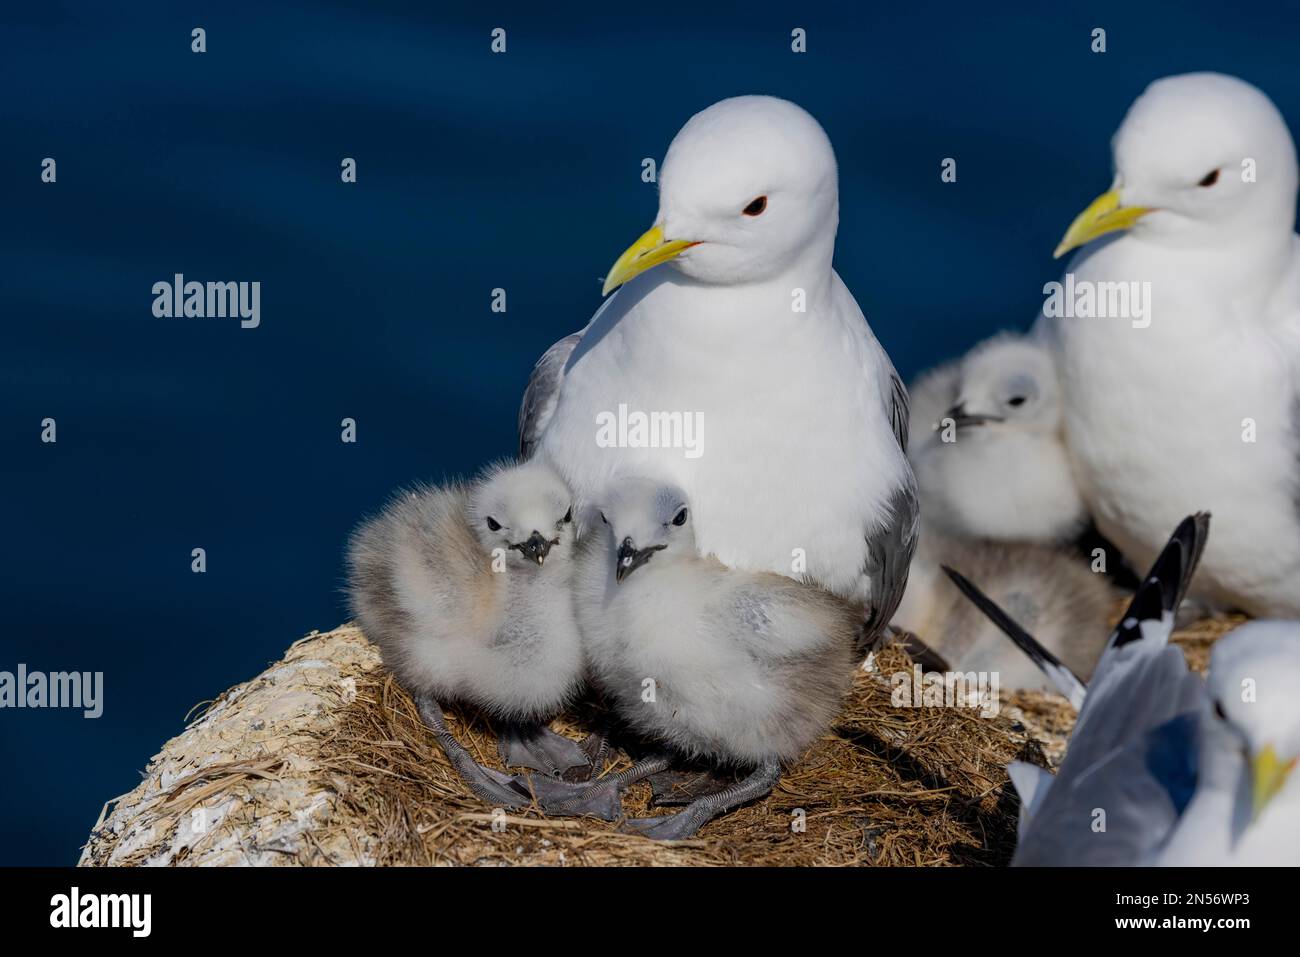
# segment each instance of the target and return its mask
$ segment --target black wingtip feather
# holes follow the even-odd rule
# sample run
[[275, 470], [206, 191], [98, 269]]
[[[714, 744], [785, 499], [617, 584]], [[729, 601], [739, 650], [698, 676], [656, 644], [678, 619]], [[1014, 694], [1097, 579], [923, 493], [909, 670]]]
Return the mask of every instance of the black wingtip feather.
[[1184, 554], [1184, 566], [1180, 586], [1170, 611], [1176, 611], [1183, 600], [1200, 561], [1208, 539], [1211, 514], [1207, 512], [1198, 512], [1183, 521], [1176, 532], [1182, 534]]
[[1120, 647], [1142, 638], [1141, 623], [1149, 621], [1160, 621], [1164, 612], [1164, 588], [1159, 580], [1149, 577], [1141, 586], [1126, 610], [1115, 630], [1110, 643], [1114, 647]]
[[1208, 537], [1210, 516], [1208, 512], [1198, 512], [1181, 522], [1153, 564], [1123, 616], [1111, 639], [1111, 646], [1118, 647], [1139, 639], [1141, 634], [1140, 624], [1145, 621], [1160, 620], [1164, 614], [1174, 614], [1181, 604], [1202, 554]]

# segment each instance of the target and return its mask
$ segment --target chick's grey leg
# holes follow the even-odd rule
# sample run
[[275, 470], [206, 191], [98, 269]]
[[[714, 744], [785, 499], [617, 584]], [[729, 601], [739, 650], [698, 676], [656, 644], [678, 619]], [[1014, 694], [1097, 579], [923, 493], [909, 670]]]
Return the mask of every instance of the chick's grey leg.
[[602, 729], [590, 733], [579, 745], [591, 764], [591, 778], [598, 777], [603, 770], [610, 751], [610, 742], [606, 730]]
[[440, 704], [430, 695], [415, 695], [418, 712], [423, 722], [435, 735], [444, 753], [453, 767], [465, 781], [475, 795], [490, 804], [518, 808], [531, 805], [530, 794], [518, 785], [513, 777], [479, 764], [448, 729]]
[[763, 797], [770, 793], [780, 779], [780, 761], [771, 759], [764, 762], [751, 774], [739, 782], [715, 794], [711, 794], [697, 799], [680, 812], [662, 817], [636, 818], [624, 822], [627, 828], [655, 840], [682, 840], [694, 836], [701, 826], [717, 816], [743, 804]]
[[507, 766], [533, 769], [555, 778], [563, 777], [569, 769], [584, 769], [589, 773], [591, 763], [587, 754], [579, 743], [552, 731], [544, 725], [525, 725], [511, 724], [502, 730], [498, 744], [500, 755]]
[[546, 813], [556, 816], [595, 816], [607, 820], [615, 820], [622, 815], [622, 794], [632, 784], [669, 767], [672, 760], [666, 756], [654, 756], [639, 761], [630, 768], [584, 785], [575, 785], [564, 782], [537, 780], [533, 782], [538, 803]]

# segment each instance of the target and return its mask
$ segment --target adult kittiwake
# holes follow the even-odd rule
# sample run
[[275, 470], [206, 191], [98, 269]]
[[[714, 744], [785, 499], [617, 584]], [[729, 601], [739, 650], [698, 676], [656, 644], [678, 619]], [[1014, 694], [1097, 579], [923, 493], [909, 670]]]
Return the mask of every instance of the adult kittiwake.
[[1014, 865], [1300, 865], [1300, 776], [1293, 774], [1300, 752], [1300, 658], [1293, 649], [1300, 638], [1300, 622], [1255, 620], [1236, 629], [1213, 645], [1208, 684], [1188, 670], [1181, 648], [1168, 644], [1175, 616], [1207, 539], [1209, 517], [1202, 514], [1185, 519], [1167, 544], [1111, 636], [1087, 686], [967, 580], [950, 570], [953, 580], [1054, 679], [1080, 711], [1058, 774], [1017, 761], [1007, 768], [1023, 802], [1020, 834]]
[[1300, 241], [1295, 234], [1298, 156], [1284, 119], [1263, 92], [1233, 77], [1204, 73], [1160, 79], [1134, 102], [1113, 140], [1115, 176], [1112, 186], [1076, 219], [1057, 250], [1058, 255], [1104, 236], [1073, 259], [1062, 282], [1049, 290], [1039, 327], [1055, 349], [1063, 392], [1065, 433], [1082, 491], [1099, 531], [1139, 568], [1151, 562], [1170, 526], [1191, 510], [1205, 507], [1216, 515], [1216, 533], [1194, 587], [1194, 597], [1211, 606], [1237, 608], [1258, 616], [1300, 617], [1300, 404]]
[[1173, 834], [1154, 862], [1160, 865], [1300, 866], [1300, 776], [1294, 773], [1300, 754], [1300, 667], [1295, 649], [1300, 640], [1300, 622], [1255, 619], [1221, 638], [1212, 649], [1207, 691], [1199, 713], [1198, 785]]
[[872, 631], [888, 622], [904, 588], [915, 539], [917, 506], [913, 476], [905, 455], [908, 420], [906, 390], [832, 263], [838, 216], [837, 168], [831, 144], [818, 123], [797, 105], [770, 97], [746, 96], [722, 101], [691, 118], [672, 142], [661, 169], [659, 210], [653, 225], [615, 263], [605, 280], [605, 292], [618, 288], [583, 331], [557, 342], [536, 364], [520, 410], [520, 453], [548, 459], [564, 474], [579, 502], [587, 504], [618, 475], [642, 475], [679, 486], [692, 503], [698, 549], [727, 565], [800, 577], [865, 606]]

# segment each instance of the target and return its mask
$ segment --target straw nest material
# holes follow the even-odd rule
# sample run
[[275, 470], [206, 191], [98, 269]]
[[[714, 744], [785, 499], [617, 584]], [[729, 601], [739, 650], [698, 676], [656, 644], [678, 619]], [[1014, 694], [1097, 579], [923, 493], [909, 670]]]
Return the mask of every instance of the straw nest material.
[[[1014, 848], [1018, 804], [1003, 767], [1016, 757], [1053, 767], [1075, 715], [1062, 698], [1044, 694], [1016, 693], [993, 718], [972, 707], [894, 707], [889, 676], [912, 669], [903, 649], [889, 645], [867, 659], [837, 725], [785, 774], [771, 797], [712, 821], [691, 841], [668, 845], [617, 831], [617, 824], [588, 819], [548, 819], [535, 809], [508, 811], [488, 807], [465, 788], [419, 720], [410, 697], [382, 667], [377, 651], [354, 625], [312, 634], [292, 645], [283, 659], [255, 678], [224, 693], [152, 759], [138, 788], [107, 803], [83, 851], [82, 865], [506, 865], [1002, 865]], [[452, 711], [448, 723], [483, 763], [499, 767], [492, 728], [469, 715]], [[1215, 618], [1179, 635], [1193, 665], [1203, 668], [1209, 644], [1240, 620]], [[634, 787], [624, 802], [628, 815], [653, 813], [645, 784]], [[567, 715], [552, 726], [580, 738], [583, 728]], [[613, 771], [629, 761], [620, 755]]]

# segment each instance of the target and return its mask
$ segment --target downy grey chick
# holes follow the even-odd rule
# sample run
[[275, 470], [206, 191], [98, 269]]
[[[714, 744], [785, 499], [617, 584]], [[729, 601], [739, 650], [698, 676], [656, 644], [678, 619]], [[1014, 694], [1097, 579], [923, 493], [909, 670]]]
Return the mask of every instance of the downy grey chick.
[[552, 467], [537, 460], [520, 465], [490, 467], [468, 484], [457, 482], [400, 493], [376, 516], [357, 528], [348, 547], [351, 608], [367, 636], [380, 647], [385, 665], [415, 697], [422, 719], [436, 733], [445, 753], [476, 794], [491, 803], [517, 807], [531, 802], [522, 780], [479, 765], [446, 728], [441, 704], [454, 701], [473, 705], [506, 724], [499, 747], [507, 765], [533, 768], [557, 777], [567, 769], [589, 764], [580, 745], [544, 727], [580, 690], [585, 666], [572, 604], [571, 585], [575, 549], [571, 494]]
[[[701, 758], [751, 771], [743, 780], [718, 793], [698, 798], [677, 814], [627, 821], [628, 826], [655, 839], [684, 839], [717, 814], [768, 794], [779, 779], [781, 762], [795, 759], [832, 723], [851, 684], [865, 611], [818, 589], [773, 573], [740, 572], [698, 555], [689, 505], [681, 489], [643, 479], [624, 479], [600, 498], [600, 512], [606, 526], [593, 529], [595, 541], [581, 556], [575, 582], [576, 609], [594, 683], [604, 692], [618, 716], [633, 730], [678, 757]], [[634, 781], [668, 769], [675, 761], [667, 754], [645, 759], [629, 770], [602, 780], [592, 787], [616, 794]]]
[[927, 522], [923, 522], [906, 592], [892, 625], [914, 634], [957, 671], [998, 672], [1000, 687], [1056, 690], [1032, 661], [1020, 652], [984, 614], [971, 604], [941, 570], [942, 564], [959, 569], [983, 587], [990, 597], [1036, 635], [1041, 643], [1078, 674], [1088, 677], [1105, 644], [1107, 621], [1116, 595], [1106, 575], [1095, 573], [1074, 554], [1052, 546], [963, 540], [940, 532]]
[[910, 456], [918, 482], [922, 516], [935, 527], [952, 535], [1001, 541], [1060, 543], [1075, 539], [1087, 524], [1088, 514], [1074, 477], [1062, 433], [1062, 405], [1056, 372], [1050, 352], [1033, 339], [1004, 332], [978, 345], [956, 365], [949, 363], [921, 376], [911, 389], [915, 417], [932, 417], [936, 408], [947, 408], [934, 422], [913, 422]]

